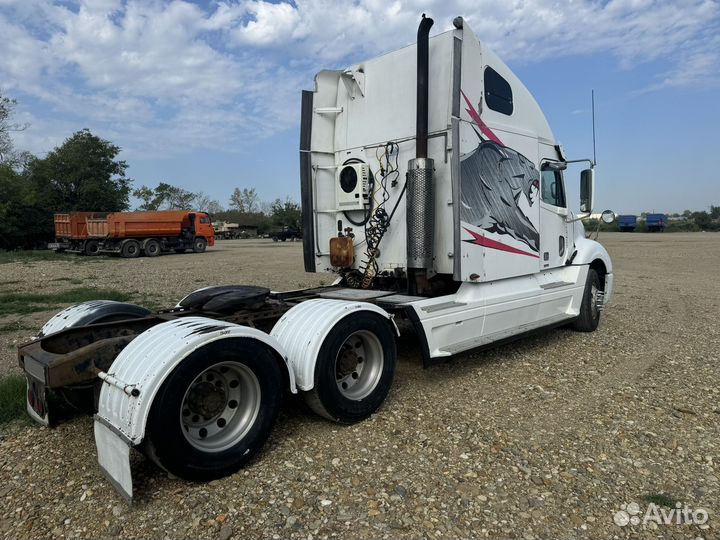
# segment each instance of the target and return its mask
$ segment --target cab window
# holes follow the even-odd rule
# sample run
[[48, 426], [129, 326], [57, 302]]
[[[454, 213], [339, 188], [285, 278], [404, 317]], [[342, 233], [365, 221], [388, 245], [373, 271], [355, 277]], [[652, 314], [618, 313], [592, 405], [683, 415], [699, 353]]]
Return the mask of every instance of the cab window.
[[541, 198], [543, 202], [554, 206], [566, 208], [565, 194], [564, 190], [562, 172], [553, 170], [544, 170], [542, 173], [542, 179]]
[[200, 219], [200, 223], [203, 224], [210, 224], [211, 222], [210, 218], [206, 216], [207, 217], [201, 217]]
[[489, 66], [484, 69], [484, 87], [485, 101], [490, 109], [506, 115], [512, 115], [514, 108], [512, 90], [510, 84], [496, 71]]

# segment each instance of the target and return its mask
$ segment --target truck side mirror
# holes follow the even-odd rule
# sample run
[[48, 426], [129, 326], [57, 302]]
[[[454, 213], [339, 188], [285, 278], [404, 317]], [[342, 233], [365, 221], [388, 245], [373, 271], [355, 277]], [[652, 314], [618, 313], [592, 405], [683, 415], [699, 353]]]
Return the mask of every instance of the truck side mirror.
[[580, 183], [580, 211], [586, 213], [592, 213], [594, 194], [594, 169], [586, 169], [581, 172]]

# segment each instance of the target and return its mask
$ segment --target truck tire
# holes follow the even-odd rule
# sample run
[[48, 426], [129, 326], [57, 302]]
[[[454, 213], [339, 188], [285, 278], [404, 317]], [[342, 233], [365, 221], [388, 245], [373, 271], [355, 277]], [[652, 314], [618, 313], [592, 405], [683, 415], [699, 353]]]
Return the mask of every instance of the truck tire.
[[85, 242], [84, 251], [85, 255], [92, 256], [98, 255], [100, 246], [99, 241], [95, 240], [89, 240]]
[[304, 393], [305, 400], [313, 411], [333, 421], [350, 424], [366, 419], [380, 407], [387, 396], [394, 377], [396, 362], [395, 336], [387, 320], [376, 313], [358, 312], [339, 321], [326, 337], [320, 349], [316, 363], [313, 389]]
[[120, 253], [123, 258], [136, 258], [140, 255], [141, 249], [141, 245], [137, 240], [133, 239], [125, 239], [121, 244], [120, 249]]
[[201, 253], [205, 251], [207, 246], [207, 240], [202, 237], [198, 237], [194, 239], [193, 244], [193, 248], [192, 248], [195, 253]]
[[579, 315], [575, 320], [572, 325], [575, 330], [585, 332], [591, 332], [597, 329], [600, 319], [600, 310], [597, 304], [597, 292], [602, 289], [598, 274], [594, 269], [589, 268]]
[[161, 254], [161, 247], [160, 242], [156, 239], [146, 239], [143, 244], [143, 250], [146, 256], [151, 257], [155, 257]]
[[235, 338], [216, 341], [197, 350], [184, 359], [166, 379], [155, 398], [149, 415], [144, 446], [145, 453], [161, 467], [180, 478], [193, 481], [209, 481], [234, 473], [256, 454], [267, 439], [277, 417], [285, 386], [284, 375], [272, 352], [264, 345], [251, 339]]

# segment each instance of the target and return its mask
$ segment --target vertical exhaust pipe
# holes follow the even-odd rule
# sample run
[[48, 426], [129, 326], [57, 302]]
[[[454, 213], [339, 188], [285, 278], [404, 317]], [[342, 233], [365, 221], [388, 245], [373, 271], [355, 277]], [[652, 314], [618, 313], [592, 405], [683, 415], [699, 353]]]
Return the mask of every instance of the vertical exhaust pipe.
[[429, 81], [429, 32], [434, 23], [433, 19], [426, 18], [424, 13], [417, 32], [417, 53], [416, 98], [416, 158], [427, 158], [428, 132], [428, 121], [429, 99], [428, 95]]
[[418, 284], [422, 290], [427, 282], [424, 270], [432, 268], [433, 256], [434, 221], [434, 183], [433, 179], [434, 161], [428, 158], [428, 127], [429, 105], [428, 91], [429, 85], [429, 33], [434, 21], [423, 14], [417, 33], [417, 76], [416, 129], [416, 158], [409, 161], [407, 175], [407, 192], [406, 203], [408, 290], [411, 294], [418, 294]]

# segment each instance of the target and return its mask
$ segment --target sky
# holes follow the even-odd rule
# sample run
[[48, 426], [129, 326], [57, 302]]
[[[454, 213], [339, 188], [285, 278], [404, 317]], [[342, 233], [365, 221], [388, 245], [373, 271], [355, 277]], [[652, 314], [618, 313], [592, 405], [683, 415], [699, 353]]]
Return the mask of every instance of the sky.
[[[720, 148], [720, 106], [716, 100], [720, 86], [720, 2], [713, 0], [498, 0], [301, 0], [289, 1], [235, 0], [195, 2], [179, 0], [0, 0], [0, 94], [17, 99], [15, 120], [29, 126], [13, 137], [17, 148], [42, 156], [83, 127], [121, 147], [135, 187], [166, 182], [207, 194], [226, 207], [232, 189], [255, 187], [263, 200], [299, 196], [299, 138], [300, 90], [312, 88], [316, 71], [342, 68], [414, 42], [421, 12], [435, 19], [431, 35], [450, 29], [454, 17], [461, 14], [480, 40], [494, 49], [534, 94], [569, 159], [592, 156], [590, 93], [595, 90], [597, 155], [596, 209], [610, 208], [620, 213], [679, 212], [720, 205], [720, 185], [715, 160]], [[577, 200], [579, 169], [566, 173], [570, 202]]]

